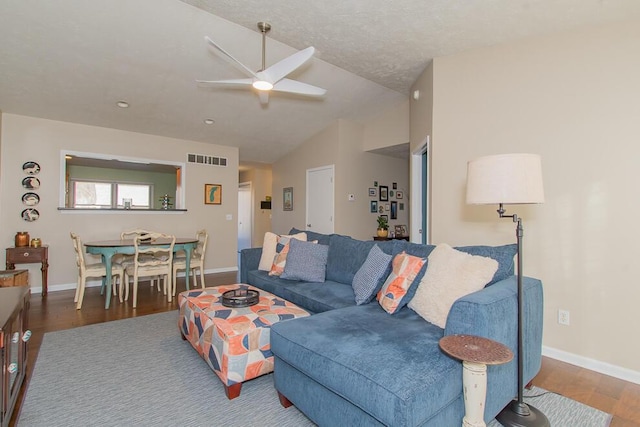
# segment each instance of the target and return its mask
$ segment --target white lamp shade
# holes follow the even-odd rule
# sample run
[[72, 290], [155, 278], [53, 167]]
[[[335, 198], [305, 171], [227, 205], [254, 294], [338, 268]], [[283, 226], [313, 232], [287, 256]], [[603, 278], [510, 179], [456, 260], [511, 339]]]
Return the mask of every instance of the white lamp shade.
[[466, 203], [471, 204], [517, 204], [544, 203], [543, 183], [540, 156], [533, 154], [503, 154], [482, 157], [468, 162], [467, 175], [467, 186]]

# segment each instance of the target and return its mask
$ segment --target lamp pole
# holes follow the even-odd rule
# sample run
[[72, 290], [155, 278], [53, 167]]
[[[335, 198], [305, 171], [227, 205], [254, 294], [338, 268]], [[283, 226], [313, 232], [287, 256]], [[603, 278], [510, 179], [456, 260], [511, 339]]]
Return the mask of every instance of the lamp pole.
[[523, 399], [524, 383], [523, 379], [524, 373], [523, 367], [524, 363], [523, 333], [524, 311], [522, 259], [522, 246], [523, 232], [522, 219], [515, 214], [509, 215], [505, 215], [505, 210], [501, 202], [497, 211], [500, 218], [511, 218], [517, 224], [516, 228], [517, 248], [517, 295], [518, 313], [517, 336], [517, 359], [518, 393], [517, 400], [513, 400], [510, 404], [501, 411], [496, 418], [504, 427], [550, 427], [550, 424], [546, 416], [540, 411], [534, 407], [526, 404]]

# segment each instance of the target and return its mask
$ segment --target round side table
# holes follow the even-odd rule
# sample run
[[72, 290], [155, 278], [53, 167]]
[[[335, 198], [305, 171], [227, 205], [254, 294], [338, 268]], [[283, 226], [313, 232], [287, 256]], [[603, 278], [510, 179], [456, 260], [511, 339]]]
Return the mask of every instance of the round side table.
[[509, 348], [502, 344], [487, 338], [469, 335], [450, 335], [442, 338], [439, 342], [440, 347], [447, 355], [463, 361], [463, 384], [465, 411], [462, 427], [485, 427], [484, 412], [486, 397], [486, 388], [487, 382], [486, 365], [497, 365], [509, 362], [513, 359], [513, 354]]

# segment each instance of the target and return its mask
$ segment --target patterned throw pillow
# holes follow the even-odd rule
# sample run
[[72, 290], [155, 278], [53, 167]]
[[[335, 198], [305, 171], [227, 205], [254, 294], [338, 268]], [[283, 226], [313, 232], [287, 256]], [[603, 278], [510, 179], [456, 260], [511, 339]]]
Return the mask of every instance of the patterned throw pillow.
[[439, 244], [431, 253], [428, 258], [428, 267], [425, 274], [408, 306], [426, 320], [444, 329], [450, 309], [456, 300], [466, 295], [484, 288], [492, 279], [498, 268], [499, 263], [495, 259], [470, 254], [459, 251], [445, 244]]
[[[295, 236], [283, 235], [278, 237], [276, 248], [276, 254], [275, 254], [271, 268], [268, 275], [275, 276], [280, 276], [284, 271], [288, 254], [290, 249], [290, 244], [291, 240], [297, 240], [306, 241], [306, 234], [302, 233], [300, 234], [304, 234], [305, 239], [299, 239]], [[317, 241], [312, 242], [317, 244]]]
[[394, 257], [392, 263], [392, 271], [377, 295], [378, 301], [382, 308], [390, 314], [393, 314], [403, 307], [403, 299], [425, 263], [426, 259], [409, 255], [404, 251]]
[[270, 271], [274, 262], [274, 259], [277, 254], [277, 248], [280, 237], [289, 238], [293, 238], [304, 241], [307, 241], [307, 234], [303, 232], [292, 235], [278, 235], [274, 233], [268, 232], [264, 235], [261, 258], [259, 264], [258, 270], [266, 271]]
[[382, 251], [377, 244], [371, 248], [365, 261], [353, 278], [352, 285], [355, 295], [355, 301], [357, 305], [361, 305], [370, 302], [386, 278], [389, 274], [390, 266], [392, 255], [387, 254]]
[[316, 242], [305, 242], [291, 239], [289, 243], [289, 249], [284, 270], [280, 277], [284, 279], [311, 282], [324, 282], [325, 278], [329, 247], [326, 245], [321, 245]]

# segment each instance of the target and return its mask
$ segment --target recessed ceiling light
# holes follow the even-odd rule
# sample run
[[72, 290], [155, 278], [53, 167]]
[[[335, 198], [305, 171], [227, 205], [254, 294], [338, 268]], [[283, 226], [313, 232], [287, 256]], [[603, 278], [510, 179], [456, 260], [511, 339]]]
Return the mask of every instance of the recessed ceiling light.
[[208, 125], [211, 125], [215, 123], [216, 122], [212, 119], [209, 118], [205, 119], [204, 118], [204, 123]]
[[116, 103], [117, 106], [121, 108], [127, 108], [129, 107], [129, 103], [125, 101], [121, 100]]

